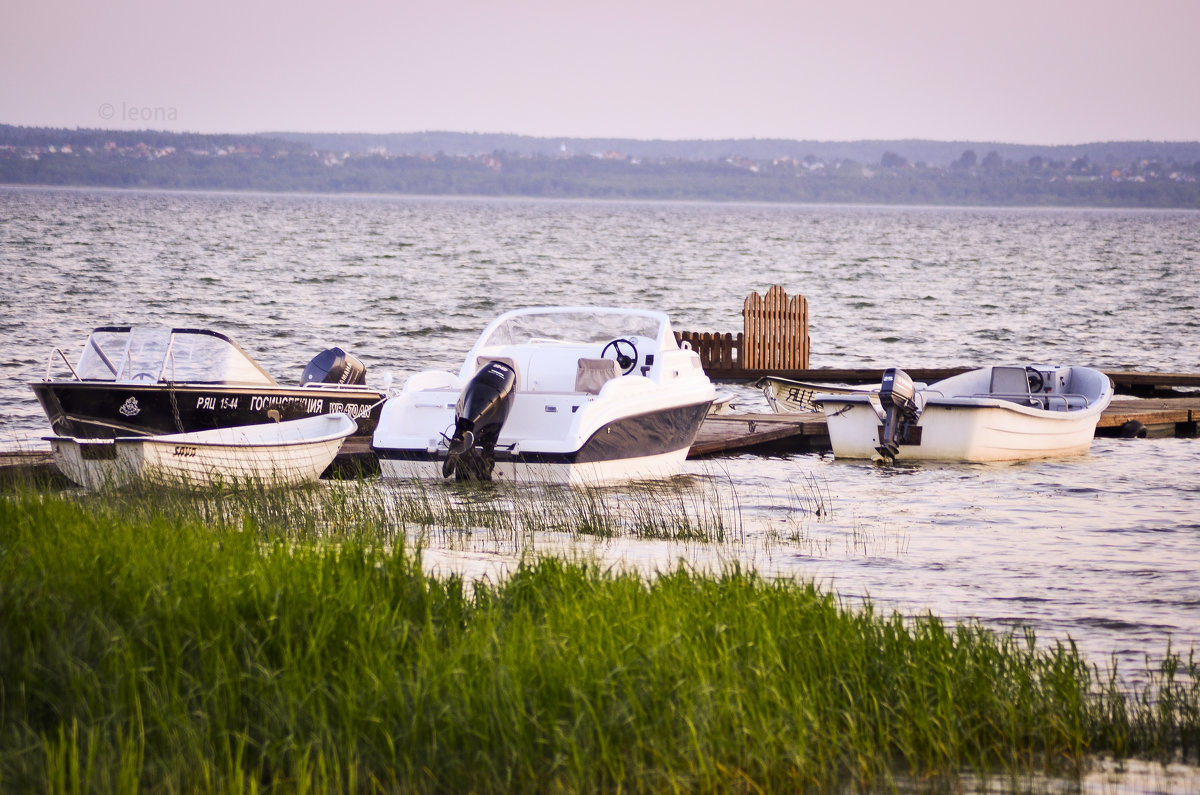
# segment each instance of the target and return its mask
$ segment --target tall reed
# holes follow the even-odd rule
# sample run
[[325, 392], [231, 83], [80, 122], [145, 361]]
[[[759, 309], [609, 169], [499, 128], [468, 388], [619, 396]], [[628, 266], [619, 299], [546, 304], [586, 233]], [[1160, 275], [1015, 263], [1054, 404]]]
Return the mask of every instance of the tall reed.
[[137, 483], [112, 491], [79, 494], [80, 498], [102, 513], [118, 507], [123, 517], [148, 517], [163, 515], [186, 519], [196, 516], [210, 526], [238, 524], [248, 517], [263, 533], [296, 538], [336, 535], [349, 528], [387, 534], [419, 529], [448, 537], [482, 530], [509, 539], [540, 531], [563, 532], [574, 536], [627, 537], [720, 543], [743, 540], [744, 533], [736, 494], [727, 480], [716, 478], [680, 478], [672, 480], [631, 483], [618, 488], [572, 488], [549, 484], [388, 482], [370, 481], [323, 482], [306, 487], [278, 489], [251, 482], [233, 483], [217, 489], [168, 489]]
[[[809, 584], [764, 580], [737, 567], [709, 576], [680, 568], [649, 579], [551, 558], [526, 560], [509, 578], [468, 587], [462, 579], [429, 577], [400, 534], [380, 544], [373, 516], [330, 533], [285, 535], [248, 512], [240, 522], [209, 522], [213, 515], [121, 510], [112, 501], [67, 499], [28, 491], [0, 501], [0, 790], [70, 792], [201, 791], [747, 791], [955, 787], [965, 773], [1018, 778], [1039, 770], [1077, 775], [1094, 753], [1196, 756], [1200, 671], [1174, 654], [1154, 688], [1133, 696], [1088, 664], [1069, 643], [1040, 648], [1032, 635], [999, 635], [970, 623], [949, 626], [935, 617], [882, 616], [869, 606], [851, 610]], [[321, 526], [330, 516], [306, 514], [303, 492], [289, 510], [297, 527]]]

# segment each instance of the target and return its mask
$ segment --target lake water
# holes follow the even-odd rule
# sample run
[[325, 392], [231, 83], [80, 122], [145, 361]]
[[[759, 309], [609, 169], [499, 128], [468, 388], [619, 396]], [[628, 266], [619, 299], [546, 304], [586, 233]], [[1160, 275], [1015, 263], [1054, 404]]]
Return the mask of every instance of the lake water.
[[[478, 331], [503, 309], [532, 304], [622, 304], [664, 309], [680, 330], [739, 331], [742, 298], [777, 283], [809, 298], [813, 367], [949, 366], [1032, 361], [1163, 371], [1200, 372], [1200, 213], [1184, 212], [674, 204], [0, 189], [0, 436], [13, 442], [48, 429], [27, 382], [43, 377], [50, 348], [60, 345], [74, 360], [93, 325], [134, 323], [210, 327], [231, 335], [281, 381], [297, 380], [309, 357], [338, 344], [363, 360], [373, 387], [430, 367], [456, 369]], [[1179, 650], [1200, 640], [1200, 441], [1098, 439], [1087, 457], [1013, 464], [874, 467], [815, 455], [740, 456], [688, 462], [680, 488], [737, 508], [741, 532], [725, 544], [683, 544], [622, 538], [585, 545], [600, 559], [647, 570], [674, 566], [680, 558], [700, 567], [738, 561], [769, 575], [819, 579], [850, 601], [867, 596], [881, 608], [980, 620], [991, 627], [1032, 626], [1042, 640], [1072, 638], [1101, 667], [1115, 654], [1126, 673], [1172, 644]], [[521, 550], [485, 534], [429, 550], [432, 564], [473, 574], [502, 570]], [[766, 402], [749, 387], [737, 387], [739, 408], [766, 411]], [[534, 545], [554, 549], [561, 539], [542, 539]]]

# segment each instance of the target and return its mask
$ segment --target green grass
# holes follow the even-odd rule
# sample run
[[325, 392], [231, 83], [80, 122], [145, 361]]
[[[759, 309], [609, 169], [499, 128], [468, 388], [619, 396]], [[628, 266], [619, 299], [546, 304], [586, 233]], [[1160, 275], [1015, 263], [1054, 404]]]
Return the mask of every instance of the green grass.
[[1200, 754], [1200, 673], [1196, 661], [1171, 654], [1140, 692], [1126, 692], [1114, 672], [1103, 676], [1069, 645], [1038, 646], [1032, 636], [997, 634], [976, 625], [878, 615], [869, 607], [851, 610], [808, 584], [766, 580], [735, 568], [713, 576], [680, 569], [650, 579], [551, 558], [526, 561], [500, 583], [428, 577], [398, 527], [393, 501], [368, 514], [369, 500], [350, 485], [342, 491], [223, 495], [190, 503], [175, 497], [83, 498], [25, 491], [0, 500], [0, 791], [100, 792], [395, 791], [720, 791], [952, 789], [967, 776], [1078, 775], [1096, 753], [1194, 759]]

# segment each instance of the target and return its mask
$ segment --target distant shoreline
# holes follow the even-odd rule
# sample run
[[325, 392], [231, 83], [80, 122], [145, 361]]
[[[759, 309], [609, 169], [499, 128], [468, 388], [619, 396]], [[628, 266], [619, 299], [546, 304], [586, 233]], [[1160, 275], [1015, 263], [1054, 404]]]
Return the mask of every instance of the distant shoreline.
[[[1200, 143], [1119, 142], [1067, 147], [979, 145], [918, 141], [828, 143], [785, 141], [665, 142], [607, 141], [564, 141], [545, 153], [557, 140], [439, 133], [399, 136], [216, 136], [148, 131], [64, 130], [20, 128], [0, 124], [0, 184], [25, 186], [314, 194], [651, 201], [744, 202], [801, 204], [974, 207], [1067, 207], [1165, 209], [1200, 209]], [[935, 155], [938, 160], [915, 159], [904, 151]], [[599, 149], [604, 144], [628, 149]]]

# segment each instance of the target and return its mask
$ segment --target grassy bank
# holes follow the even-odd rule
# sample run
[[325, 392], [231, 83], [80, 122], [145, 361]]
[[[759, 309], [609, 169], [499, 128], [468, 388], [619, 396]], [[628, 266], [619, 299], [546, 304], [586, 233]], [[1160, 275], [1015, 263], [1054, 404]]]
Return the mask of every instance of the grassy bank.
[[[154, 511], [146, 500], [121, 508], [111, 500], [75, 500], [27, 491], [0, 500], [0, 790], [9, 791], [595, 791], [740, 791], [952, 785], [966, 772], [1025, 777], [1041, 770], [1076, 774], [1096, 752], [1169, 758], [1200, 752], [1200, 672], [1196, 663], [1171, 656], [1144, 692], [1128, 693], [1066, 646], [1039, 647], [1031, 637], [996, 634], [974, 626], [848, 610], [807, 584], [765, 581], [736, 569], [714, 577], [678, 569], [651, 580], [553, 559], [531, 560], [502, 582], [477, 584], [428, 577], [394, 525], [382, 528], [379, 515], [339, 509], [307, 492], [254, 509], [206, 502], [189, 517], [180, 504]], [[280, 533], [288, 525], [324, 532]]]

